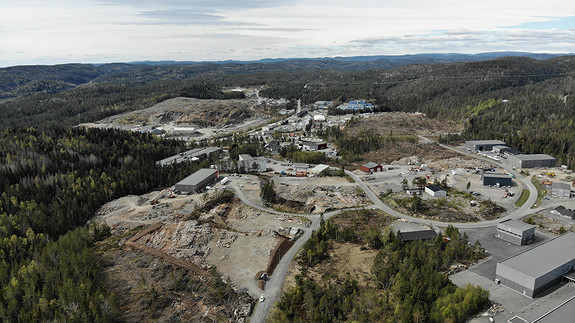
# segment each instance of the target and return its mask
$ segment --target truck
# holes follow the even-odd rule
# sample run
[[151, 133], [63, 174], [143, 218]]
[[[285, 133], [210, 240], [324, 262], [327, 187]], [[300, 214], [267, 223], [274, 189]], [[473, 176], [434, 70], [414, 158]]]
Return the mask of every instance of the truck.
[[230, 181], [228, 177], [224, 177], [221, 181], [222, 186], [223, 185], [226, 185]]

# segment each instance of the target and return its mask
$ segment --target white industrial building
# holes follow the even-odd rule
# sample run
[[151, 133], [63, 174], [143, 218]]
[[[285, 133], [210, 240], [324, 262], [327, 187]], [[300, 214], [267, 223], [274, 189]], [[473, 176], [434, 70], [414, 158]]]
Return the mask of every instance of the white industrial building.
[[432, 185], [427, 185], [425, 188], [425, 192], [434, 197], [446, 197], [447, 195], [446, 191], [440, 188], [439, 186], [431, 184]]
[[265, 157], [260, 156], [252, 157], [251, 155], [247, 154], [240, 154], [239, 157], [239, 166], [244, 168], [244, 170], [249, 172], [254, 171], [258, 172], [259, 171], [266, 171], [267, 169], [267, 162]]

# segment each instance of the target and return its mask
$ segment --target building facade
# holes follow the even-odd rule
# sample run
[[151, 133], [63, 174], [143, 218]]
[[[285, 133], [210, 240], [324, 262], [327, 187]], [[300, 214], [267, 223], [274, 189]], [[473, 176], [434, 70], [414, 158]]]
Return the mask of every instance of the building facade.
[[564, 275], [574, 269], [575, 263], [575, 233], [570, 232], [547, 241], [536, 247], [512, 256], [497, 263], [496, 272], [496, 283], [500, 283], [528, 297], [535, 297], [558, 283], [562, 281]]
[[361, 170], [367, 173], [372, 173], [380, 171], [383, 171], [383, 166], [374, 162], [368, 162], [360, 167]]
[[571, 191], [570, 184], [566, 183], [558, 182], [553, 182], [551, 186], [551, 196], [557, 198], [564, 198], [569, 199], [571, 196]]
[[447, 195], [446, 191], [440, 188], [439, 186], [431, 184], [432, 185], [427, 185], [425, 188], [425, 192], [434, 197], [446, 197]]
[[542, 154], [533, 154], [531, 155], [514, 155], [508, 156], [508, 161], [510, 165], [517, 169], [522, 168], [549, 167], [555, 167], [557, 160], [553, 157], [548, 155]]
[[201, 169], [185, 178], [179, 182], [175, 184], [175, 190], [182, 193], [195, 193], [200, 191], [204, 188], [210, 183], [218, 178], [218, 173], [216, 169]]
[[532, 242], [535, 235], [536, 226], [515, 220], [510, 219], [501, 222], [498, 224], [496, 237], [511, 243], [518, 245], [524, 245], [528, 244]]
[[482, 175], [483, 185], [488, 186], [497, 186], [501, 187], [510, 186], [512, 185], [512, 181], [511, 177], [507, 174], [499, 173], [485, 173]]
[[505, 142], [498, 140], [476, 140], [472, 141], [466, 141], [465, 143], [465, 147], [472, 151], [476, 152], [477, 151], [492, 151], [494, 146], [505, 146]]

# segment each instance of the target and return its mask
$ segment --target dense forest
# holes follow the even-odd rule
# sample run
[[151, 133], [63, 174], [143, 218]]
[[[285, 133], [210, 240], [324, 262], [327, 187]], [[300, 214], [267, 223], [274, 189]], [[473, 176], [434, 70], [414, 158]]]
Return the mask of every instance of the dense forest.
[[129, 194], [142, 194], [156, 188], [170, 185], [203, 165], [195, 164], [158, 168], [154, 161], [185, 149], [182, 142], [162, 140], [150, 135], [119, 131], [60, 127], [40, 129], [34, 128], [6, 130], [0, 133], [0, 183], [2, 190], [0, 201], [0, 282], [4, 288], [0, 290], [0, 317], [3, 322], [18, 321], [28, 322], [43, 321], [113, 321], [117, 319], [114, 299], [99, 284], [99, 264], [91, 245], [109, 235], [109, 229], [93, 225], [84, 226], [99, 207], [108, 201]]
[[[350, 321], [365, 322], [464, 322], [466, 318], [485, 307], [489, 302], [489, 292], [471, 285], [461, 288], [454, 286], [443, 272], [454, 262], [468, 262], [483, 258], [484, 251], [480, 244], [470, 245], [466, 235], [461, 235], [456, 228], [449, 226], [444, 234], [452, 240], [448, 242], [440, 235], [433, 241], [415, 241], [404, 244], [393, 231], [384, 236], [376, 227], [371, 227], [362, 234], [349, 227], [341, 229], [330, 220], [322, 223], [319, 230], [315, 231], [299, 253], [298, 261], [302, 269], [302, 273], [296, 276], [296, 284], [282, 296], [273, 319], [278, 322], [346, 322]], [[335, 242], [350, 242], [363, 245], [378, 251], [373, 263], [371, 280], [366, 287], [361, 287], [357, 280], [350, 275], [329, 274], [320, 282], [310, 273], [319, 264], [329, 259], [329, 251]]]
[[[73, 125], [83, 122], [92, 122], [117, 113], [145, 108], [166, 99], [181, 96], [205, 98], [237, 98], [237, 94], [232, 95], [222, 89], [233, 86], [265, 86], [260, 95], [277, 98], [300, 99], [306, 105], [318, 100], [332, 100], [337, 103], [353, 99], [366, 99], [376, 103], [379, 111], [421, 112], [432, 118], [456, 120], [466, 125], [462, 135], [455, 139], [501, 139], [516, 149], [529, 153], [547, 153], [557, 157], [560, 163], [575, 167], [573, 138], [575, 134], [573, 127], [575, 96], [575, 56], [561, 56], [543, 60], [521, 57], [508, 57], [476, 62], [408, 65], [392, 69], [384, 69], [376, 65], [350, 68], [349, 62], [307, 60], [266, 63], [187, 64], [155, 65], [109, 64], [96, 67], [89, 65], [67, 65], [60, 67], [19, 67], [0, 69], [5, 96], [19, 97], [12, 92], [17, 88], [31, 96], [0, 104], [3, 113], [0, 123], [3, 127], [26, 127], [44, 124], [58, 124]], [[23, 90], [32, 82], [45, 82], [53, 71], [56, 81], [83, 85], [69, 89], [65, 86], [57, 91]], [[16, 78], [8, 78], [21, 69], [32, 70], [20, 75], [26, 79], [18, 83]], [[358, 61], [362, 64], [375, 64], [374, 61]], [[88, 79], [93, 83], [85, 84]]]

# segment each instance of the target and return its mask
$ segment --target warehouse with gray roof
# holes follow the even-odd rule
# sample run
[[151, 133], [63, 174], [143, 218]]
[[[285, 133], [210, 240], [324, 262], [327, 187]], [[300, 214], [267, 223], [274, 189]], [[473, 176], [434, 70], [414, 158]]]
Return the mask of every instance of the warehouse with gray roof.
[[569, 232], [547, 241], [534, 248], [525, 251], [503, 260], [497, 263], [496, 272], [496, 282], [508, 287], [528, 297], [535, 297], [554, 285], [560, 282], [564, 279], [564, 275], [574, 270], [575, 262], [575, 233]]
[[483, 183], [483, 185], [488, 186], [496, 186], [500, 187], [511, 186], [512, 184], [512, 180], [510, 175], [509, 174], [497, 173], [483, 173], [482, 177]]
[[492, 151], [494, 146], [503, 146], [506, 144], [502, 141], [498, 140], [475, 140], [473, 141], [466, 141], [465, 143], [465, 147], [472, 151]]
[[179, 182], [175, 184], [175, 190], [182, 193], [193, 193], [201, 191], [205, 187], [210, 183], [218, 178], [218, 173], [216, 169], [199, 169], [199, 170], [185, 178]]
[[544, 154], [531, 154], [529, 155], [514, 155], [508, 156], [508, 161], [510, 165], [517, 169], [522, 168], [549, 167], [554, 167], [557, 162], [555, 158], [551, 156]]

